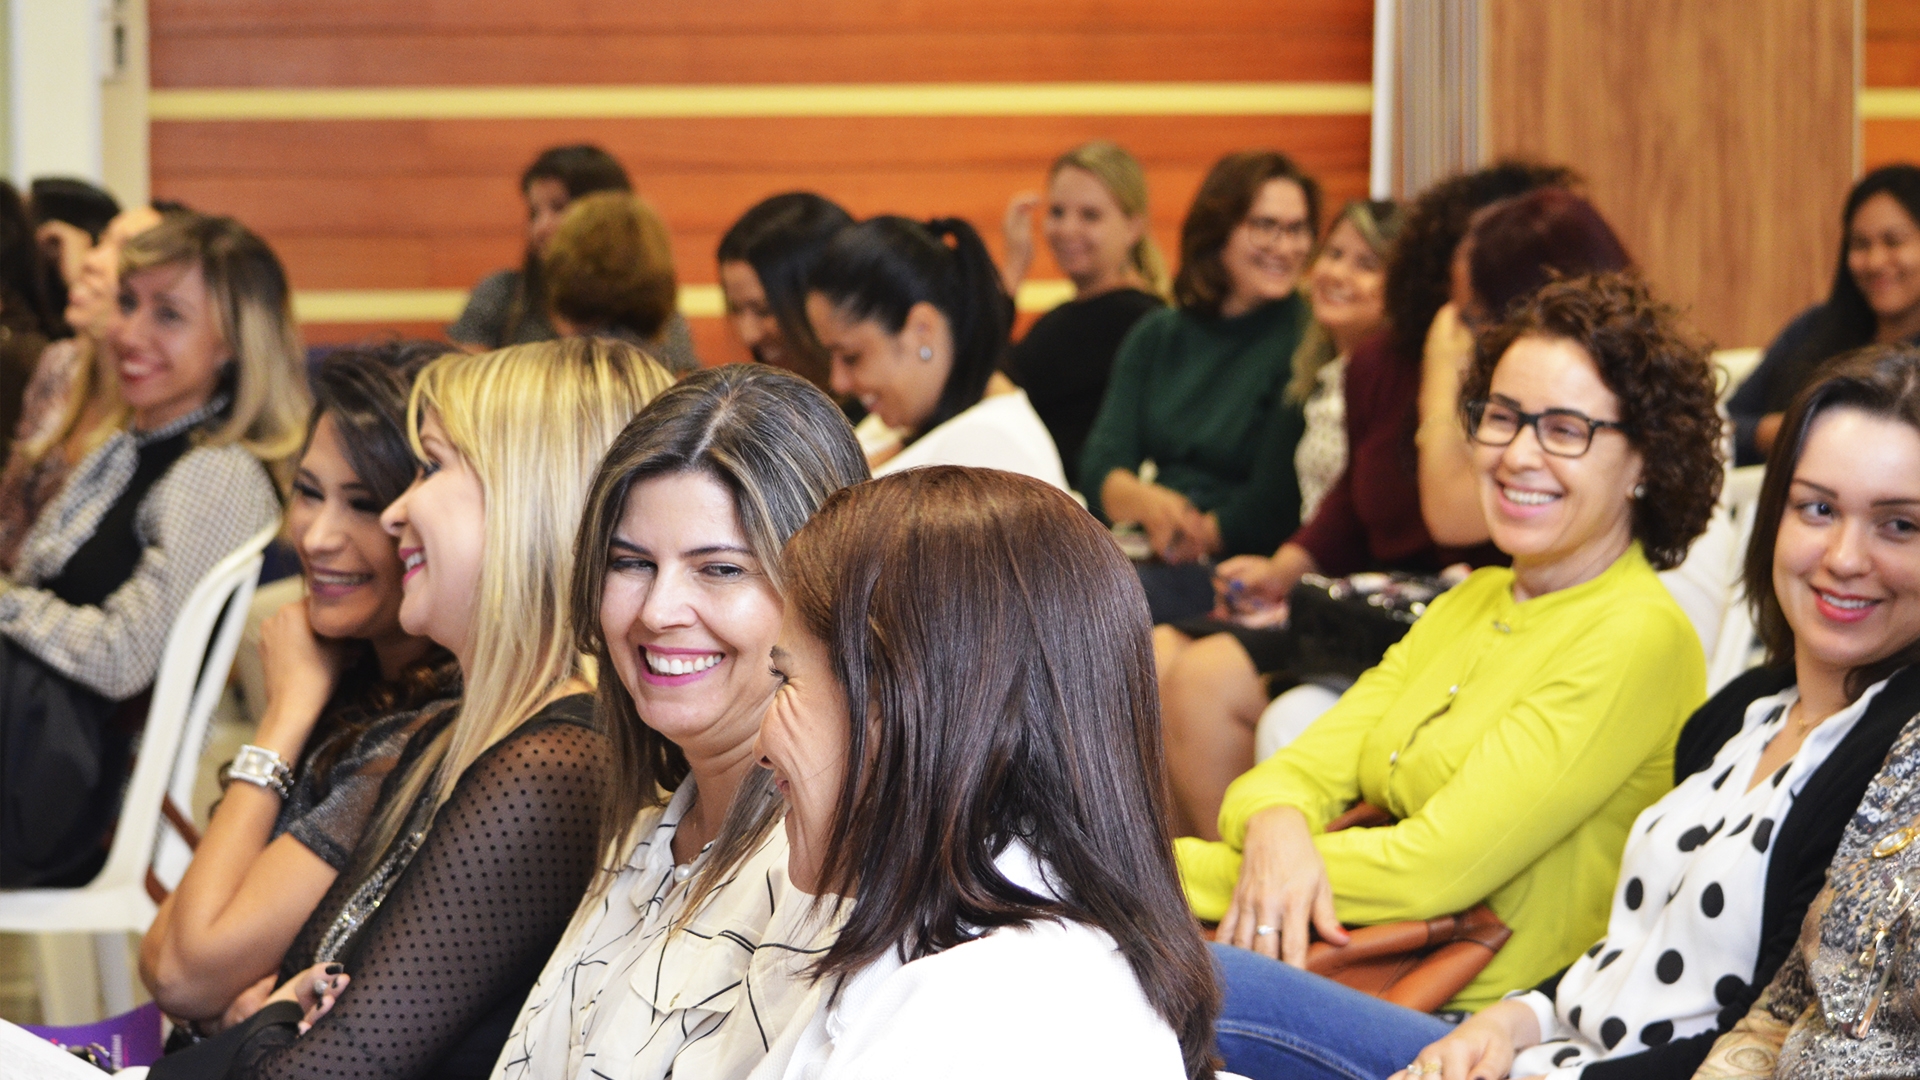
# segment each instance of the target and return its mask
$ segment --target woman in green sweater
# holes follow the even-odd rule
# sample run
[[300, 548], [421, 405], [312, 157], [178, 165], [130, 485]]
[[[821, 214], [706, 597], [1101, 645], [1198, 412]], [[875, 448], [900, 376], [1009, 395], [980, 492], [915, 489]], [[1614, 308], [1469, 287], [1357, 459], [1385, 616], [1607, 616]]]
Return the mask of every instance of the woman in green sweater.
[[[1081, 455], [1080, 486], [1093, 510], [1109, 521], [1139, 523], [1158, 561], [1139, 566], [1156, 622], [1205, 613], [1214, 601], [1206, 560], [1236, 554], [1269, 552], [1298, 526], [1299, 492], [1292, 459], [1305, 423], [1300, 406], [1285, 399], [1294, 351], [1312, 313], [1297, 287], [1319, 225], [1319, 186], [1286, 156], [1270, 150], [1229, 154], [1209, 171], [1181, 227], [1181, 267], [1174, 283], [1175, 307], [1143, 317], [1121, 346], [1104, 403]], [[1148, 460], [1156, 467], [1152, 480], [1139, 475]]]

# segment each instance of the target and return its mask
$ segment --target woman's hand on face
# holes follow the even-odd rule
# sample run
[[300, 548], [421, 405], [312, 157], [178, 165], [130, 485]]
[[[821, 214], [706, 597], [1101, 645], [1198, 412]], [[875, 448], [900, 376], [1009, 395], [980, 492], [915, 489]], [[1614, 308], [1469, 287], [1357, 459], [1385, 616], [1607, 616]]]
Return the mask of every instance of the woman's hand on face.
[[315, 964], [291, 978], [268, 998], [268, 1003], [280, 1001], [293, 1001], [303, 1009], [303, 1017], [298, 1029], [302, 1035], [328, 1013], [350, 982], [350, 976], [343, 973], [342, 965], [335, 963]]
[[1012, 197], [1004, 213], [1002, 222], [1004, 243], [1002, 274], [1004, 284], [1010, 295], [1016, 293], [1031, 266], [1034, 252], [1033, 233], [1033, 215], [1044, 199], [1036, 192], [1022, 192]]
[[[1519, 1001], [1502, 1001], [1469, 1018], [1443, 1038], [1423, 1048], [1410, 1065], [1417, 1063], [1425, 1067], [1424, 1075], [1431, 1076], [1437, 1064], [1441, 1080], [1501, 1080], [1509, 1075], [1517, 1051], [1539, 1043], [1538, 1025], [1531, 1008]], [[1393, 1075], [1389, 1080], [1411, 1080], [1412, 1074], [1405, 1068]]]
[[[306, 598], [287, 604], [263, 622], [261, 632], [261, 656], [267, 692], [267, 708], [261, 721], [260, 743], [289, 757], [297, 756], [352, 658], [349, 643], [320, 637], [312, 630]], [[291, 745], [268, 745], [268, 739]]]
[[1429, 378], [1451, 375], [1451, 395], [1457, 396], [1459, 384], [1472, 360], [1475, 343], [1473, 332], [1459, 316], [1456, 308], [1450, 303], [1440, 308], [1430, 326], [1423, 351], [1423, 375]]
[[1345, 944], [1349, 936], [1335, 916], [1333, 895], [1324, 862], [1313, 842], [1304, 815], [1295, 808], [1280, 806], [1258, 812], [1249, 819], [1244, 840], [1240, 875], [1227, 911], [1220, 923], [1215, 939], [1304, 968], [1313, 930], [1332, 945]]

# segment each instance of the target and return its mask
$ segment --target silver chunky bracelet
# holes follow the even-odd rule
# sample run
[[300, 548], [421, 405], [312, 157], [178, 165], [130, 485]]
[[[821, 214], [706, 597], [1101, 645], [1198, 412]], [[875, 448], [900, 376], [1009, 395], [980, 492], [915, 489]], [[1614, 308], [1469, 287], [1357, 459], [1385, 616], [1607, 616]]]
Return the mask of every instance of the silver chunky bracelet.
[[223, 791], [234, 780], [244, 781], [274, 792], [284, 801], [291, 795], [292, 773], [278, 753], [252, 744], [241, 746], [234, 759], [220, 770], [220, 783]]

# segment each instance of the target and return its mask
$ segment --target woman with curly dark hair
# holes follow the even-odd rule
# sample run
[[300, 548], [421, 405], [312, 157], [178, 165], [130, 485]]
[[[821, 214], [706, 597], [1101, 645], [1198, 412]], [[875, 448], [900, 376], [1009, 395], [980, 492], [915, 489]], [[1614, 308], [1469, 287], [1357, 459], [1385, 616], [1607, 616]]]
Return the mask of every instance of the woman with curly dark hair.
[[1632, 262], [1609, 224], [1588, 201], [1563, 187], [1547, 186], [1490, 205], [1476, 212], [1451, 261], [1450, 303], [1435, 319], [1425, 351], [1420, 399], [1419, 479], [1422, 513], [1429, 532], [1440, 542], [1468, 547], [1488, 540], [1488, 528], [1477, 502], [1470, 447], [1457, 420], [1459, 385], [1470, 365], [1475, 336], [1499, 324], [1513, 307], [1525, 301], [1552, 279], [1627, 270]]
[[[1641, 814], [1627, 841], [1605, 936], [1536, 990], [1486, 1009], [1415, 1056], [1423, 1074], [1521, 1076], [1575, 1069], [1584, 1080], [1686, 1080], [1725, 1032], [1722, 1066], [1701, 1076], [1752, 1076], [1755, 1048], [1770, 1062], [1789, 1022], [1808, 1017], [1799, 1053], [1825, 1037], [1842, 1063], [1830, 1075], [1908, 1075], [1915, 1052], [1913, 1019], [1890, 1007], [1872, 1039], [1858, 1040], [1827, 1025], [1837, 1012], [1808, 1007], [1807, 954], [1797, 949], [1808, 908], [1830, 913], [1848, 905], [1814, 899], [1830, 881], [1842, 897], [1861, 881], [1842, 868], [1850, 857], [1878, 864], [1873, 882], [1892, 865], [1868, 854], [1887, 829], [1911, 822], [1920, 800], [1890, 814], [1886, 795], [1907, 785], [1876, 780], [1911, 768], [1920, 689], [1920, 547], [1912, 543], [1920, 494], [1920, 350], [1879, 348], [1829, 364], [1789, 410], [1763, 485], [1744, 578], [1769, 661], [1723, 688], [1688, 721], [1675, 752], [1675, 789]], [[1864, 982], [1872, 974], [1851, 964], [1870, 928], [1834, 951], [1845, 958], [1829, 967]], [[1777, 1075], [1801, 1078], [1823, 1074], [1789, 1067]]]
[[[1436, 600], [1404, 639], [1298, 739], [1231, 785], [1220, 818], [1225, 843], [1177, 842], [1184, 883], [1196, 915], [1219, 923], [1218, 952], [1231, 997], [1221, 1039], [1230, 1070], [1255, 1076], [1317, 1075], [1306, 1062], [1345, 1061], [1346, 1075], [1380, 1076], [1400, 1066], [1437, 1033], [1380, 1048], [1354, 1045], [1370, 999], [1256, 955], [1303, 964], [1311, 931], [1337, 945], [1348, 940], [1344, 926], [1431, 919], [1485, 903], [1513, 935], [1447, 1007], [1475, 1011], [1568, 965], [1605, 930], [1609, 892], [1630, 823], [1669, 786], [1680, 723], [1704, 698], [1705, 659], [1689, 621], [1657, 578], [1705, 527], [1720, 486], [1719, 422], [1705, 349], [1678, 333], [1674, 315], [1631, 276], [1603, 275], [1551, 284], [1481, 341], [1462, 396], [1483, 509], [1513, 568], [1484, 568]], [[1325, 826], [1360, 802], [1381, 809], [1391, 824], [1326, 833]], [[1300, 1048], [1345, 1030], [1317, 1056]]]

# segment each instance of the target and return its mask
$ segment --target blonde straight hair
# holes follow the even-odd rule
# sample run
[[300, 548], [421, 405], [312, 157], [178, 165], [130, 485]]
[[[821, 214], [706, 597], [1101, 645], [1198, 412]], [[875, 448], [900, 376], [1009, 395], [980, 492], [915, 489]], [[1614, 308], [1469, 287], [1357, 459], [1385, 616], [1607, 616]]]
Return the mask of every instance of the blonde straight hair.
[[[1130, 217], [1146, 220], [1148, 212], [1148, 189], [1143, 169], [1137, 159], [1117, 143], [1105, 140], [1096, 140], [1072, 148], [1055, 160], [1048, 171], [1049, 181], [1062, 169], [1071, 167], [1090, 173], [1109, 191], [1122, 211]], [[1148, 229], [1144, 231], [1130, 253], [1131, 262], [1151, 291], [1165, 299], [1170, 293], [1170, 281], [1164, 258]]]
[[[1400, 232], [1403, 215], [1397, 204], [1391, 201], [1359, 200], [1347, 204], [1329, 227], [1308, 263], [1309, 271], [1324, 249], [1327, 237], [1343, 222], [1352, 223], [1373, 253], [1385, 263]], [[1323, 324], [1316, 317], [1309, 324], [1292, 358], [1292, 375], [1285, 391], [1285, 400], [1304, 404], [1315, 392], [1322, 369], [1339, 358], [1339, 349]], [[1303, 280], [1301, 288], [1304, 294], [1308, 288]]]
[[283, 486], [290, 480], [293, 459], [304, 443], [311, 404], [306, 377], [304, 351], [292, 309], [288, 280], [282, 264], [267, 243], [235, 219], [189, 212], [167, 215], [161, 223], [129, 240], [121, 254], [120, 279], [151, 268], [184, 263], [198, 266], [218, 319], [222, 337], [232, 354], [232, 401], [227, 418], [205, 435], [204, 444], [212, 447], [238, 443], [268, 466]]
[[469, 630], [470, 648], [459, 715], [418, 758], [391, 801], [383, 808], [363, 850], [364, 866], [379, 858], [400, 833], [423, 790], [439, 807], [467, 767], [532, 716], [545, 699], [572, 676], [591, 676], [576, 650], [568, 601], [574, 575], [575, 536], [593, 479], [609, 447], [638, 411], [673, 384], [667, 370], [636, 347], [608, 339], [577, 338], [520, 345], [478, 355], [449, 354], [427, 365], [414, 384], [408, 408], [409, 438], [424, 458], [418, 430], [430, 411], [481, 484], [485, 511], [482, 563]]

